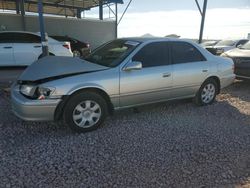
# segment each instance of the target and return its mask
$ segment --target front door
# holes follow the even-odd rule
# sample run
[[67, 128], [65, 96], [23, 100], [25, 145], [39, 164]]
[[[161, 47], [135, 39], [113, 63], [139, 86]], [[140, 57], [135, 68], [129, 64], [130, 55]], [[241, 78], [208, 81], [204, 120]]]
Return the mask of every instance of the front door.
[[128, 71], [121, 70], [120, 79], [120, 107], [126, 107], [143, 104], [155, 102], [165, 100], [170, 98], [170, 93], [172, 85], [172, 65], [170, 65], [170, 60], [168, 44], [167, 42], [155, 42], [146, 45], [135, 54], [131, 61], [138, 61], [142, 63], [142, 69], [138, 70]]
[[38, 59], [38, 58], [42, 53], [42, 49], [41, 40], [39, 36], [27, 33], [15, 33], [15, 43], [13, 44], [14, 52], [14, 57], [17, 65], [22, 66], [27, 66], [31, 64]]

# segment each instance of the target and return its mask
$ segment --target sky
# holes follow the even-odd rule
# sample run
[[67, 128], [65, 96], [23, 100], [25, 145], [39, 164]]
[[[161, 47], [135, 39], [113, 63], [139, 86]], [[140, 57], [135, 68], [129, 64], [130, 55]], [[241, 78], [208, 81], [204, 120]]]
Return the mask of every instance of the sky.
[[[200, 26], [201, 17], [196, 5], [195, 0], [133, 0], [128, 10], [118, 28], [118, 33], [119, 37], [140, 36], [144, 34], [149, 33], [155, 36], [165, 36], [169, 34], [175, 34], [179, 35], [183, 38], [198, 38]], [[248, 33], [250, 33], [250, 0], [208, 0], [208, 6], [205, 25], [204, 36], [205, 39], [227, 39], [246, 38]], [[119, 6], [119, 18], [129, 1], [130, 0], [124, 0], [124, 4]], [[91, 11], [91, 14], [97, 15], [95, 11]], [[199, 0], [200, 4], [202, 4], [204, 0]]]

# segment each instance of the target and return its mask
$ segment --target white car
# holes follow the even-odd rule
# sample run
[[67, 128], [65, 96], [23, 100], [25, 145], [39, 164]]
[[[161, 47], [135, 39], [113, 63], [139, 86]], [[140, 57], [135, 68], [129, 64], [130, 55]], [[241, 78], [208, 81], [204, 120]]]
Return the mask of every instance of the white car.
[[[41, 38], [39, 33], [26, 32], [20, 31], [7, 31], [3, 32], [0, 32], [0, 66], [28, 66], [40, 58], [42, 54]], [[66, 43], [57, 41], [49, 37], [48, 36], [48, 41], [49, 51], [50, 55], [57, 56], [64, 56], [73, 57], [70, 46], [70, 43]]]
[[242, 40], [223, 40], [217, 43], [214, 47], [216, 50], [216, 55], [220, 55], [225, 52], [233, 49], [243, 45], [247, 43], [250, 40], [244, 39], [240, 39]]

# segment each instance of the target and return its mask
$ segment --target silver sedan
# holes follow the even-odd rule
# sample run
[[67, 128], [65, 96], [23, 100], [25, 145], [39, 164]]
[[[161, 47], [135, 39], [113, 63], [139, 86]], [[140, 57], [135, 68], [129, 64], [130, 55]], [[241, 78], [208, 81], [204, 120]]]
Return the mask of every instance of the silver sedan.
[[50, 121], [64, 119], [65, 123], [72, 129], [79, 132], [84, 132], [93, 130], [99, 127], [102, 123], [107, 115], [116, 110], [176, 99], [194, 98], [194, 102], [198, 105], [207, 105], [212, 104], [221, 89], [233, 83], [235, 78], [233, 61], [229, 59], [212, 55], [197, 44], [188, 41], [176, 39], [158, 38], [149, 39], [135, 38], [124, 38], [112, 41], [100, 47], [91, 54], [84, 60], [76, 58], [62, 57], [47, 57], [39, 60], [26, 69], [15, 84], [12, 87], [12, 102], [13, 112], [19, 117], [24, 120], [31, 121]]

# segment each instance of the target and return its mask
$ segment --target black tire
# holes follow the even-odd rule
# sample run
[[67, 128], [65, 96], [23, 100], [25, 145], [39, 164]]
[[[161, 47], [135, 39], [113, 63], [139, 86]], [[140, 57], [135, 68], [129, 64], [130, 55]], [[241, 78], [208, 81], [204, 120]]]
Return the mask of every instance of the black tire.
[[[219, 86], [217, 82], [213, 79], [207, 79], [202, 85], [199, 90], [196, 94], [195, 98], [194, 99], [195, 104], [199, 106], [203, 106], [212, 104], [214, 101], [216, 97], [216, 96], [219, 92], [219, 88], [218, 88]], [[202, 97], [204, 90], [204, 88], [208, 86], [210, 84], [214, 87], [215, 91], [214, 92], [214, 96], [209, 98], [211, 99], [205, 102], [204, 98]]]
[[[95, 130], [100, 127], [100, 126], [104, 121], [108, 113], [108, 108], [107, 103], [104, 98], [100, 95], [94, 92], [88, 91], [84, 92], [81, 92], [76, 94], [71, 97], [65, 106], [64, 113], [64, 120], [67, 125], [74, 131], [78, 132], [79, 133], [87, 132]], [[91, 104], [98, 104], [100, 108], [101, 114], [98, 121], [94, 122], [94, 125], [93, 125], [89, 127], [84, 127], [85, 125], [82, 127], [78, 125], [77, 124], [73, 118], [73, 117], [78, 110], [76, 110], [76, 107], [80, 105], [86, 101], [90, 101], [95, 102]], [[83, 114], [84, 113], [83, 111], [79, 114]], [[87, 119], [86, 123], [88, 121]]]
[[[78, 50], [73, 50], [72, 52], [75, 58], [76, 57], [80, 57], [78, 58], [82, 57], [82, 52]], [[74, 55], [77, 54], [79, 55]]]

